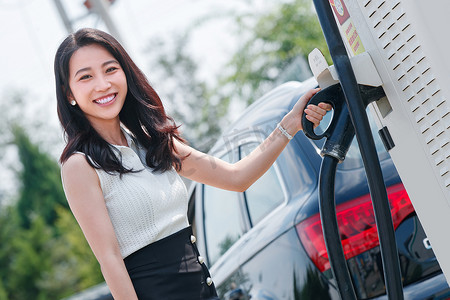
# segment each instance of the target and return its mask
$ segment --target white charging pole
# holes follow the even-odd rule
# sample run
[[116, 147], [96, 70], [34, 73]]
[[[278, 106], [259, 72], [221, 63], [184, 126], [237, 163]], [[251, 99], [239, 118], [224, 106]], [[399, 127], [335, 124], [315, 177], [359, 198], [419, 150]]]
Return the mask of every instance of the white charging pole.
[[[369, 54], [382, 83], [386, 97], [372, 104], [371, 109], [380, 128], [385, 127], [385, 133], [392, 138], [390, 154], [431, 244], [434, 252], [448, 282], [450, 278], [450, 239], [447, 234], [450, 226], [450, 58], [447, 54], [450, 44], [447, 15], [450, 10], [450, 1], [444, 0], [420, 1], [416, 0], [330, 0], [339, 27], [349, 55], [356, 57]], [[367, 65], [355, 63], [357, 59], [352, 59], [352, 65], [356, 73], [365, 71]]]

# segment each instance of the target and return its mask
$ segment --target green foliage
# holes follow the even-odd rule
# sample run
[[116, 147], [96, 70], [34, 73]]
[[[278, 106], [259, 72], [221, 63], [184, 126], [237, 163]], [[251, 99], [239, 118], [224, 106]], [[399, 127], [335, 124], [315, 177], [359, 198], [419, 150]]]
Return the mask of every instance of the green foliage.
[[30, 229], [26, 229], [19, 232], [11, 241], [14, 252], [12, 261], [10, 266], [8, 283], [7, 288], [11, 291], [15, 291], [10, 295], [11, 299], [30, 299], [45, 298], [49, 299], [51, 295], [44, 290], [40, 289], [39, 283], [43, 280], [42, 275], [51, 269], [51, 258], [50, 251], [47, 242], [51, 237], [51, 229], [47, 227], [44, 221], [40, 216], [37, 216], [30, 221]]
[[58, 231], [64, 233], [57, 238], [49, 239], [46, 244], [50, 248], [51, 254], [50, 262], [53, 268], [41, 273], [41, 278], [38, 282], [41, 291], [44, 291], [58, 299], [72, 295], [76, 291], [80, 291], [104, 281], [98, 264], [95, 257], [89, 247], [82, 232], [70, 211], [61, 207], [57, 207], [57, 213], [58, 217], [55, 225]]
[[6, 291], [3, 285], [2, 281], [0, 281], [0, 300], [8, 300]]
[[67, 207], [67, 202], [62, 188], [59, 167], [47, 154], [40, 151], [38, 147], [31, 142], [24, 130], [19, 126], [13, 126], [14, 142], [18, 149], [19, 157], [23, 167], [19, 174], [19, 178], [22, 185], [20, 191], [19, 198], [17, 204], [21, 225], [29, 229], [33, 215], [42, 216], [46, 224], [53, 225], [56, 219], [56, 213], [55, 208], [59, 205]]
[[234, 87], [233, 91], [240, 99], [244, 99], [249, 104], [255, 100], [269, 89], [273, 88], [274, 84], [289, 80], [297, 80], [301, 81], [311, 76], [307, 62], [307, 56], [315, 47], [323, 51], [329, 62], [331, 61], [323, 35], [316, 15], [313, 10], [311, 0], [294, 0], [280, 4], [278, 8], [263, 15], [256, 15], [252, 14], [237, 17], [237, 21], [243, 33], [251, 31], [251, 36], [241, 45], [229, 64], [229, 75], [222, 79], [222, 84], [230, 84]]
[[58, 218], [56, 224], [58, 231], [65, 233], [59, 237], [55, 249], [55, 259], [54, 264], [58, 266], [62, 270], [58, 273], [64, 273], [68, 276], [71, 271], [73, 278], [70, 285], [77, 290], [82, 290], [97, 284], [103, 281], [103, 277], [98, 263], [85, 238], [84, 235], [75, 219], [70, 211], [60, 206], [57, 210]]
[[14, 139], [22, 166], [18, 174], [22, 183], [18, 200], [10, 206], [0, 206], [0, 300], [7, 299], [13, 300], [32, 299], [60, 299], [97, 284], [103, 281], [100, 268], [65, 200], [60, 178], [60, 171], [57, 163], [30, 141], [24, 129], [15, 126], [13, 131]]
[[174, 38], [171, 50], [168, 50], [169, 45], [159, 40], [154, 41], [150, 46], [152, 52], [159, 53], [153, 64], [158, 67], [156, 68], [160, 73], [159, 77], [163, 78], [164, 88], [159, 91], [163, 99], [169, 103], [170, 115], [181, 125], [180, 129], [190, 144], [200, 150], [205, 151], [209, 149], [215, 141], [215, 137], [221, 132], [221, 124], [219, 120], [226, 114], [228, 107], [228, 103], [224, 101], [218, 101], [217, 96], [210, 87], [208, 87], [207, 83], [199, 79], [198, 70], [198, 66], [188, 52], [187, 44], [189, 36], [189, 30], [184, 34]]
[[182, 124], [181, 129], [183, 134], [193, 146], [203, 151], [208, 151], [223, 128], [230, 123], [230, 119], [234, 119], [236, 107], [231, 111], [232, 104], [242, 109], [279, 83], [291, 80], [301, 81], [312, 76], [307, 63], [307, 55], [315, 48], [322, 50], [329, 62], [331, 62], [320, 26], [310, 0], [292, 0], [275, 3], [275, 9], [262, 13], [254, 10], [250, 13], [232, 14], [221, 13], [211, 14], [217, 18], [232, 18], [232, 24], [237, 24], [236, 31], [240, 45], [235, 53], [216, 81], [208, 83], [200, 78], [197, 63], [189, 53], [189, 39], [193, 32], [201, 26], [207, 26], [210, 20], [214, 20], [211, 15], [189, 28], [183, 34], [172, 37], [171, 44], [158, 39], [150, 44], [149, 51], [159, 54], [152, 63], [152, 76], [160, 78], [159, 93], [170, 108], [169, 112], [177, 122]]
[[8, 281], [10, 278], [10, 272], [11, 268], [12, 258], [15, 252], [15, 248], [13, 246], [13, 241], [15, 237], [19, 234], [20, 230], [18, 224], [18, 218], [15, 210], [11, 207], [3, 207], [0, 211], [0, 278], [0, 300], [8, 299], [7, 295], [9, 290], [8, 287]]

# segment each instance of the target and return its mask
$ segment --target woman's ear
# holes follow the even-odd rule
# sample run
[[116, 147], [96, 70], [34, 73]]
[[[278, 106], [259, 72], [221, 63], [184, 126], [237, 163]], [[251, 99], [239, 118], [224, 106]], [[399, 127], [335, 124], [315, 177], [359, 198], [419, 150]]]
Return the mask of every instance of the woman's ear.
[[66, 95], [68, 96], [66, 96], [69, 102], [72, 106], [75, 106], [77, 104], [75, 99], [70, 90], [66, 92]]

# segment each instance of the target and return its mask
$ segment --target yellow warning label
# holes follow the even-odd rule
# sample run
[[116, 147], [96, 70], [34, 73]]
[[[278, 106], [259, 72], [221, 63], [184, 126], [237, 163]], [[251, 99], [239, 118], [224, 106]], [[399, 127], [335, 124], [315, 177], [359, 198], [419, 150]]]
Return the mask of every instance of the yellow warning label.
[[355, 27], [351, 21], [350, 17], [348, 21], [343, 24], [343, 28], [348, 42], [350, 47], [351, 48], [354, 55], [356, 55], [365, 52], [365, 51], [364, 47]]

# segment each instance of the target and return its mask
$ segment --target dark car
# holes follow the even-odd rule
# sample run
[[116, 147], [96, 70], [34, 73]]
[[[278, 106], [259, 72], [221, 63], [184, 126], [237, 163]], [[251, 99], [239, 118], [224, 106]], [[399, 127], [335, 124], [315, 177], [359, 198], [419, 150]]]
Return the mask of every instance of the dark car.
[[[220, 297], [224, 299], [340, 299], [330, 268], [321, 227], [318, 204], [318, 175], [322, 158], [319, 153], [324, 140], [311, 141], [300, 131], [286, 148], [268, 172], [243, 193], [226, 191], [197, 183], [190, 186], [189, 218], [194, 227], [200, 252], [205, 256]], [[344, 162], [339, 165], [336, 177], [336, 196], [337, 212], [344, 249], [358, 299], [386, 298], [380, 250], [374, 217], [364, 169], [357, 145], [354, 141]], [[396, 234], [404, 288], [405, 299], [450, 299], [450, 291], [419, 220], [390, 158], [374, 128], [374, 135], [390, 202]], [[268, 136], [301, 95], [318, 84], [312, 78], [302, 83], [294, 82], [285, 83], [267, 94], [251, 105], [221, 137], [209, 153], [232, 163], [244, 157]], [[327, 122], [323, 121], [321, 126], [326, 126]]]

